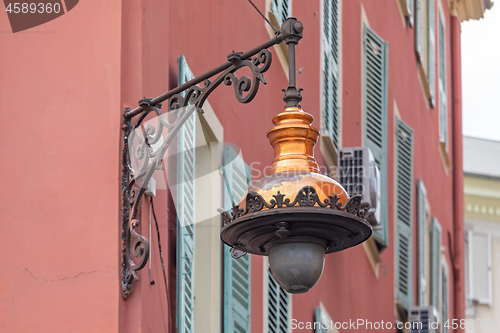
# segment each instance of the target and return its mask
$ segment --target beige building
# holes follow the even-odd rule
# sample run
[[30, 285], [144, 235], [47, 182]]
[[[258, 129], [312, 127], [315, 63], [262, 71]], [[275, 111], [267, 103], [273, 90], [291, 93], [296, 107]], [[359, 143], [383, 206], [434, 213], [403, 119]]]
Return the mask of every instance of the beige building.
[[470, 137], [464, 137], [464, 162], [465, 242], [466, 288], [466, 333], [480, 332], [500, 332], [500, 142]]

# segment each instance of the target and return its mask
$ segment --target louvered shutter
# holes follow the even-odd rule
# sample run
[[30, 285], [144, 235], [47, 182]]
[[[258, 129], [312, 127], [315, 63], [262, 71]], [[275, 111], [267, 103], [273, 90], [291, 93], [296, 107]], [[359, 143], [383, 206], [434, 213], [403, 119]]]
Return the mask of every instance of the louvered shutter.
[[280, 26], [291, 16], [291, 3], [290, 5], [291, 0], [272, 0], [272, 5], [271, 9], [275, 16]]
[[439, 222], [436, 218], [433, 218], [433, 224], [431, 230], [431, 242], [432, 240], [431, 249], [431, 304], [435, 306], [439, 310], [440, 284], [441, 258], [441, 243], [442, 245], [441, 237], [442, 231], [441, 226]]
[[470, 299], [481, 304], [487, 304], [491, 305], [492, 301], [492, 267], [491, 236], [486, 233], [474, 231], [469, 231], [468, 235], [469, 253], [469, 267]]
[[364, 98], [365, 117], [366, 119], [365, 126], [365, 134], [366, 144], [371, 150], [375, 159], [379, 162], [383, 158], [384, 142], [384, 130], [386, 101], [385, 86], [385, 44], [383, 40], [369, 28], [365, 26], [364, 33]]
[[268, 316], [268, 333], [289, 333], [289, 328], [288, 324], [290, 320], [290, 294], [281, 288], [272, 275], [270, 268], [268, 268]]
[[323, 3], [323, 88], [322, 96], [323, 104], [323, 131], [331, 137], [335, 146], [338, 147], [339, 135], [339, 53], [339, 0], [324, 0]]
[[447, 119], [447, 105], [446, 82], [446, 74], [445, 51], [445, 47], [444, 24], [441, 18], [437, 21], [439, 21], [439, 82], [439, 102], [440, 124], [440, 141], [446, 144], [446, 148], [448, 144], [447, 139], [447, 132], [448, 128]]
[[419, 179], [417, 193], [418, 191], [418, 199], [417, 201], [418, 207], [418, 274], [419, 278], [418, 283], [418, 290], [419, 294], [418, 299], [418, 304], [422, 306], [426, 305], [426, 299], [425, 301], [427, 283], [426, 278], [426, 269], [427, 265], [426, 254], [426, 237], [428, 232], [427, 223], [426, 196], [426, 190], [423, 182]]
[[441, 272], [442, 280], [442, 321], [443, 333], [448, 333], [449, 331], [449, 326], [451, 325], [446, 325], [446, 323], [449, 323], [449, 317], [448, 313], [449, 313], [448, 292], [448, 278], [443, 267]]
[[435, 70], [436, 64], [436, 44], [435, 25], [436, 11], [435, 0], [427, 0], [427, 18], [428, 22], [427, 27], [427, 38], [428, 44], [427, 53], [428, 51], [427, 66], [428, 82], [431, 95], [431, 102], [433, 108], [435, 104], [436, 76]]
[[[370, 148], [379, 168], [381, 184], [387, 184], [387, 141], [386, 137], [387, 127], [387, 81], [388, 43], [383, 41], [375, 32], [365, 25], [364, 27], [363, 48], [363, 73], [364, 77], [363, 88], [364, 114], [364, 145]], [[381, 217], [383, 228], [380, 230], [375, 230], [373, 234], [375, 239], [383, 245], [388, 246], [387, 207], [384, 203], [381, 207]], [[387, 187], [382, 185], [380, 201], [383, 203], [387, 202]]]
[[395, 244], [396, 264], [396, 298], [406, 310], [413, 304], [413, 297], [412, 293], [413, 287], [412, 276], [413, 265], [412, 246], [412, 204], [413, 200], [412, 196], [413, 192], [412, 188], [413, 180], [413, 130], [397, 117], [396, 126], [396, 240]]
[[415, 7], [416, 5], [415, 36], [415, 50], [418, 62], [422, 66], [424, 62], [423, 55], [423, 42], [424, 32], [423, 1], [425, 0], [416, 0]]
[[329, 317], [322, 308], [323, 307], [317, 306], [316, 309], [316, 328], [315, 333], [329, 333], [329, 328], [330, 322]]
[[[194, 152], [195, 144], [196, 114], [194, 113], [181, 128], [178, 135], [178, 146], [179, 156], [178, 160], [177, 213], [178, 218], [177, 231], [177, 325], [179, 333], [191, 333], [194, 329], [194, 243], [195, 199], [194, 195], [195, 191], [195, 156]], [[179, 75], [179, 85], [193, 78], [193, 76], [183, 56], [178, 57]]]
[[[250, 255], [248, 254], [238, 259], [232, 258], [229, 251], [230, 247], [224, 244], [224, 331], [228, 333], [250, 333], [250, 274]], [[225, 174], [224, 201], [225, 209], [229, 211], [232, 207], [232, 203], [239, 203], [245, 192], [250, 185], [251, 180], [250, 169], [238, 155], [231, 146], [225, 146], [225, 165], [224, 170]]]

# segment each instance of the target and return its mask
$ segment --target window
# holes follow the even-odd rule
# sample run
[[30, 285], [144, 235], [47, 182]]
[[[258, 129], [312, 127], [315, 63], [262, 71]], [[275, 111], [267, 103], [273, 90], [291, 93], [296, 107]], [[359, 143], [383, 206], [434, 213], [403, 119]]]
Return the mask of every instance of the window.
[[439, 221], [434, 217], [431, 229], [431, 304], [437, 309], [439, 309], [439, 304], [440, 292], [439, 290], [441, 278], [440, 276], [441, 268], [441, 243], [442, 245], [441, 236], [442, 233], [441, 228]]
[[335, 147], [338, 148], [339, 144], [339, 0], [323, 0], [323, 36], [322, 40], [323, 50], [322, 78], [323, 82], [322, 97], [323, 120], [322, 133], [329, 135]]
[[315, 328], [315, 333], [338, 333], [338, 331], [333, 327], [331, 318], [330, 316], [324, 307], [320, 302], [320, 305], [316, 307]]
[[[251, 307], [250, 298], [251, 293], [250, 290], [251, 277], [250, 264], [251, 258], [249, 254], [243, 256], [237, 259], [231, 257], [229, 246], [224, 245], [224, 331], [230, 333], [236, 332], [241, 333], [249, 333], [251, 324], [250, 319], [250, 311]], [[231, 146], [225, 146], [224, 169], [225, 186], [224, 193], [224, 205], [226, 210], [230, 211], [233, 203], [239, 203], [250, 184], [251, 176], [249, 167]]]
[[426, 277], [427, 259], [426, 248], [428, 228], [427, 225], [428, 216], [426, 207], [427, 203], [426, 190], [423, 181], [419, 180], [418, 183], [417, 193], [418, 193], [417, 201], [418, 209], [417, 207], [418, 227], [418, 305], [422, 306], [426, 305], [426, 296], [427, 284]]
[[467, 301], [474, 304], [486, 304], [491, 306], [492, 302], [492, 262], [491, 239], [491, 235], [487, 233], [471, 230], [466, 235], [466, 248], [467, 280]]
[[[363, 37], [363, 83], [364, 145], [369, 147], [380, 170], [380, 180], [381, 184], [387, 184], [387, 140], [386, 136], [387, 130], [387, 73], [388, 43], [383, 41], [375, 32], [365, 25]], [[387, 210], [387, 206], [382, 204], [381, 211], [381, 221], [383, 228], [379, 230], [374, 231], [373, 235], [375, 240], [382, 246], [388, 246]], [[380, 202], [387, 202], [387, 187], [381, 186]]]
[[[193, 113], [179, 131], [177, 139], [177, 169], [176, 182], [169, 182], [177, 213], [177, 281], [176, 285], [177, 307], [177, 330], [184, 333], [197, 332], [220, 332], [222, 325], [221, 313], [223, 306], [223, 276], [222, 272], [223, 258], [223, 246], [221, 242], [213, 242], [219, 235], [221, 224], [221, 218], [217, 211], [218, 207], [223, 207], [223, 177], [220, 171], [222, 160], [223, 129], [208, 101], [204, 106], [205, 113], [202, 115], [197, 112]], [[179, 56], [179, 85], [193, 77], [184, 56]], [[172, 171], [176, 168], [168, 168]]]
[[396, 122], [396, 206], [396, 228], [395, 251], [396, 279], [396, 299], [403, 308], [407, 310], [413, 303], [413, 272], [412, 247], [413, 249], [412, 234], [413, 173], [413, 130], [397, 117]]
[[267, 333], [286, 333], [290, 332], [289, 326], [290, 318], [290, 307], [291, 299], [290, 294], [281, 288], [272, 275], [267, 261], [266, 260], [267, 270]]
[[442, 326], [443, 330], [441, 331], [444, 333], [448, 333], [449, 331], [449, 327], [454, 325], [451, 325], [453, 324], [449, 322], [449, 309], [448, 288], [448, 277], [445, 270], [444, 266], [440, 269], [442, 270], [441, 274], [442, 278], [442, 315], [441, 313], [442, 321], [443, 325]]
[[276, 20], [280, 26], [291, 16], [291, 0], [272, 0], [271, 9], [276, 19]]
[[[266, 15], [272, 25], [278, 28], [282, 25], [287, 18], [291, 17], [291, 0], [266, 0]], [[275, 51], [280, 63], [287, 78], [288, 78], [289, 70], [288, 47], [284, 41], [274, 46]], [[275, 37], [275, 32], [267, 23], [263, 22], [271, 39]]]
[[434, 107], [435, 101], [435, 91], [436, 87], [435, 83], [436, 49], [435, 24], [436, 10], [435, 0], [415, 0], [416, 17], [415, 26], [415, 50], [418, 66], [419, 64], [419, 73], [424, 91], [429, 101], [430, 107]]
[[435, 23], [436, 11], [435, 0], [427, 0], [427, 61], [427, 78], [429, 87], [430, 95], [429, 99], [432, 108], [435, 104], [436, 76], [435, 70], [436, 66], [436, 44]]
[[[178, 218], [177, 229], [177, 319], [178, 331], [188, 333], [194, 332], [194, 247], [195, 197], [194, 193], [195, 185], [195, 155], [194, 151], [196, 136], [196, 113], [193, 113], [179, 131], [178, 138], [178, 171], [177, 202], [177, 214]], [[183, 56], [180, 56], [178, 60], [179, 66], [179, 85], [190, 80], [194, 77], [189, 68]]]
[[422, 66], [424, 62], [424, 54], [423, 50], [424, 38], [424, 11], [423, 4], [424, 0], [416, 0], [415, 7], [416, 11], [415, 30], [415, 49], [418, 63]]
[[410, 27], [412, 27], [414, 22], [414, 0], [399, 0], [400, 6], [407, 21]]
[[447, 138], [448, 134], [447, 113], [447, 104], [446, 81], [446, 65], [445, 58], [446, 60], [445, 47], [445, 30], [444, 20], [440, 14], [438, 22], [439, 50], [439, 106], [440, 122], [439, 133], [440, 141], [445, 145], [446, 151], [448, 147], [448, 142]]

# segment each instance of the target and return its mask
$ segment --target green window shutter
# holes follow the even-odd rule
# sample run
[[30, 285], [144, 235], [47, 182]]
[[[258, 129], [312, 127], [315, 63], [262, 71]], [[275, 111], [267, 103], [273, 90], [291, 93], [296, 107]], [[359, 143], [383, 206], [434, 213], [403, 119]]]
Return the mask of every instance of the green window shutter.
[[427, 29], [427, 36], [428, 46], [427, 50], [428, 54], [427, 68], [428, 80], [429, 87], [431, 94], [431, 104], [433, 108], [435, 104], [436, 77], [435, 69], [436, 65], [436, 44], [435, 25], [436, 11], [435, 4], [435, 0], [427, 0], [427, 22], [428, 20]]
[[364, 83], [363, 90], [364, 94], [365, 124], [365, 138], [366, 144], [371, 150], [376, 160], [380, 161], [383, 156], [384, 144], [384, 129], [386, 113], [386, 70], [385, 51], [386, 47], [384, 41], [372, 30], [365, 25], [364, 30], [364, 43], [363, 47], [364, 65]]
[[444, 324], [448, 323], [449, 317], [448, 312], [449, 307], [448, 300], [448, 279], [444, 269], [444, 267], [442, 267], [442, 273], [441, 271], [442, 281], [442, 321], [443, 333], [448, 333], [449, 331], [449, 326]]
[[315, 333], [329, 333], [329, 328], [330, 322], [329, 317], [325, 312], [320, 306], [316, 306], [316, 326]]
[[426, 288], [427, 284], [426, 277], [426, 269], [427, 265], [426, 254], [426, 237], [428, 232], [427, 223], [426, 196], [426, 190], [423, 182], [420, 179], [418, 182], [418, 198], [417, 202], [418, 206], [418, 274], [419, 278], [418, 283], [418, 303], [421, 307], [426, 305], [425, 295], [426, 297]]
[[323, 65], [322, 69], [323, 73], [323, 89], [322, 93], [323, 109], [323, 133], [330, 135], [335, 146], [338, 147], [339, 135], [339, 0], [323, 0]]
[[280, 26], [291, 16], [291, 0], [272, 0], [271, 9], [277, 20]]
[[431, 289], [431, 304], [435, 306], [439, 310], [439, 299], [440, 295], [439, 291], [440, 283], [441, 257], [441, 235], [442, 231], [440, 224], [436, 218], [433, 218], [433, 224], [431, 230]]
[[[237, 259], [231, 257], [229, 246], [224, 245], [224, 331], [228, 333], [250, 333], [250, 311], [251, 307], [250, 298], [250, 279], [251, 273], [250, 260], [251, 258], [249, 254]], [[238, 203], [250, 185], [251, 181], [250, 169], [238, 155], [231, 146], [225, 146], [225, 165], [224, 169], [226, 182], [227, 181], [224, 192], [224, 205], [227, 212], [232, 208], [232, 200]]]
[[425, 0], [416, 0], [416, 9], [415, 32], [415, 49], [418, 62], [421, 66], [423, 63], [423, 42], [424, 32], [423, 1]]
[[413, 180], [413, 130], [397, 117], [396, 124], [396, 239], [395, 243], [396, 283], [396, 300], [406, 309], [413, 305], [413, 284], [412, 280], [413, 276], [412, 231], [412, 214], [413, 192], [412, 188]]
[[[386, 135], [387, 131], [387, 90], [388, 82], [387, 78], [388, 60], [388, 43], [383, 41], [375, 32], [365, 25], [363, 35], [363, 75], [364, 127], [364, 145], [370, 148], [380, 170], [380, 178], [381, 184], [387, 184], [387, 139]], [[382, 204], [381, 209], [381, 221], [383, 229], [374, 231], [373, 235], [376, 240], [384, 246], [388, 246], [387, 205]], [[387, 186], [381, 186], [381, 203], [387, 202]]]
[[[194, 152], [195, 144], [196, 114], [192, 114], [180, 130], [178, 136], [178, 151], [180, 152], [178, 161], [177, 212], [178, 219], [177, 228], [177, 322], [178, 332], [189, 333], [193, 332], [194, 328], [194, 242], [195, 200], [194, 196], [195, 186], [195, 156]], [[179, 74], [179, 85], [193, 78], [193, 76], [183, 55], [178, 58]]]
[[446, 82], [446, 73], [445, 50], [445, 44], [444, 27], [444, 23], [440, 17], [438, 26], [439, 34], [439, 102], [440, 124], [440, 141], [445, 143], [446, 147], [448, 146], [447, 137], [448, 126], [447, 121], [447, 105]]
[[289, 331], [290, 311], [290, 294], [281, 288], [272, 275], [270, 268], [268, 268], [268, 298], [267, 302], [268, 312], [268, 333], [288, 333]]

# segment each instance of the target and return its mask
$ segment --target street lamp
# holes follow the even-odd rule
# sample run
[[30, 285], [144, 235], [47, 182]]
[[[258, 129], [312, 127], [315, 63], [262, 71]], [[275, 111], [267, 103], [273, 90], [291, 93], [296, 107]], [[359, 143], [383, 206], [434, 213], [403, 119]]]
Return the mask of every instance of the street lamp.
[[[289, 18], [283, 24], [274, 38], [244, 53], [232, 52], [225, 63], [153, 99], [143, 98], [135, 110], [125, 110], [123, 127], [125, 131], [124, 138], [122, 189], [123, 209], [122, 232], [123, 246], [122, 281], [123, 295], [125, 299], [131, 293], [134, 278], [138, 280], [137, 271], [144, 267], [148, 259], [149, 242], [145, 237], [136, 232], [138, 207], [145, 189], [155, 170], [159, 169], [166, 150], [181, 127], [195, 110], [202, 112], [202, 106], [209, 94], [222, 83], [234, 86], [236, 98], [242, 103], [249, 103], [256, 95], [260, 82], [265, 83], [263, 75], [270, 67], [272, 58], [271, 53], [267, 48], [285, 41], [288, 47], [289, 63], [289, 83], [283, 98], [286, 103], [284, 111], [273, 118], [275, 126], [267, 135], [274, 149], [275, 156], [269, 175], [253, 183], [239, 204], [234, 203], [230, 213], [219, 209], [222, 216], [223, 226], [220, 234], [222, 241], [231, 247], [231, 255], [236, 259], [247, 253], [258, 255], [268, 255], [272, 274], [281, 287], [291, 293], [305, 293], [316, 284], [322, 274], [325, 254], [339, 251], [356, 245], [366, 240], [371, 234], [369, 206], [361, 203], [361, 196], [357, 195], [350, 198], [346, 191], [334, 180], [319, 173], [319, 168], [312, 153], [319, 135], [319, 130], [312, 126], [313, 117], [301, 109], [301, 89], [296, 89], [295, 46], [302, 37], [303, 24], [295, 18]], [[130, 155], [128, 143], [136, 129], [140, 129], [147, 115], [152, 112], [157, 115], [161, 126], [153, 133], [143, 129], [146, 145], [142, 151], [145, 161], [141, 169], [134, 172], [130, 164]], [[173, 123], [169, 123], [163, 115], [160, 103], [169, 99], [168, 110], [178, 114]], [[157, 151], [150, 155], [148, 148], [157, 142], [164, 127], [170, 129]], [[238, 78], [234, 73], [242, 67], [251, 68], [253, 78], [246, 77]], [[132, 260], [133, 256], [139, 259], [137, 263]], [[213, 82], [208, 79], [217, 75]], [[204, 87], [197, 86], [204, 81]]]

